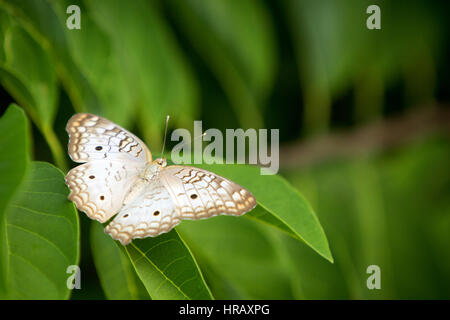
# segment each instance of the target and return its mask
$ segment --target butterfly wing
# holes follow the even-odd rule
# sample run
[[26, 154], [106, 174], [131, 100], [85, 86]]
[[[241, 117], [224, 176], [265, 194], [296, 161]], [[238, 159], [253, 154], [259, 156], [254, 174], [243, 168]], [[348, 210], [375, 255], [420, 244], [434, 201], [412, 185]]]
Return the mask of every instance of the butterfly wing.
[[137, 161], [142, 163], [151, 162], [151, 153], [143, 142], [131, 133], [121, 127], [106, 119], [92, 114], [84, 113], [77, 113], [68, 122], [66, 129], [69, 135], [69, 154], [72, 160], [76, 162], [82, 163], [94, 160], [118, 160]]
[[222, 214], [229, 215], [241, 215], [256, 207], [256, 201], [252, 194], [246, 189], [233, 182], [208, 171], [186, 166], [170, 166], [160, 170], [159, 174], [149, 181], [141, 179], [134, 187], [140, 189], [132, 202], [126, 204], [118, 214], [105, 229], [113, 238], [120, 241], [123, 245], [127, 245], [134, 238], [154, 237], [162, 233], [169, 231], [183, 219], [197, 219], [206, 218]]
[[89, 162], [78, 166], [69, 171], [65, 179], [66, 183], [71, 190], [68, 199], [74, 202], [79, 210], [84, 212], [92, 219], [98, 220], [103, 223], [119, 211], [122, 206], [125, 197], [138, 178], [141, 168], [133, 163], [125, 165], [123, 161], [101, 160]]
[[180, 222], [181, 218], [167, 189], [162, 183], [159, 177], [157, 176], [149, 181], [141, 179], [134, 187], [141, 189], [136, 192], [136, 196], [131, 202], [126, 204], [114, 219], [106, 226], [105, 231], [115, 239], [120, 241], [123, 245], [127, 245], [134, 238], [154, 237], [162, 233], [170, 231], [176, 225]]
[[248, 190], [237, 184], [227, 179], [208, 171], [197, 168], [185, 166], [169, 166], [162, 169], [160, 174], [161, 180], [170, 194], [181, 217], [187, 219], [199, 219], [206, 218], [218, 215], [234, 215], [239, 216], [253, 209], [256, 205], [256, 201], [253, 195]]
[[103, 223], [119, 211], [128, 192], [137, 179], [140, 172], [151, 159], [151, 153], [142, 141], [131, 133], [110, 121], [101, 117], [86, 113], [77, 113], [69, 120], [66, 129], [69, 134], [69, 154], [73, 161], [85, 164], [76, 167], [69, 172], [66, 177], [66, 183], [71, 191], [68, 199], [73, 200], [79, 210], [83, 211], [91, 218]]

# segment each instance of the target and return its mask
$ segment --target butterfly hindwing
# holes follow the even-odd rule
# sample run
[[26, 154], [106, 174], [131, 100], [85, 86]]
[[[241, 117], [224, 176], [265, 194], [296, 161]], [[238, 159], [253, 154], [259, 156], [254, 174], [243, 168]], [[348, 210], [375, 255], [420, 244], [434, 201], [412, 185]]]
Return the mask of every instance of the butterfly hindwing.
[[103, 161], [92, 161], [78, 166], [69, 171], [65, 179], [67, 184], [71, 191], [68, 198], [74, 202], [79, 210], [84, 212], [92, 219], [98, 220], [103, 223], [120, 210], [127, 192], [136, 181], [141, 168], [118, 161], [101, 160]]
[[173, 227], [179, 223], [181, 219], [172, 199], [167, 190], [161, 182], [158, 176], [151, 180], [139, 183], [134, 186], [139, 189], [133, 200], [125, 205], [114, 219], [106, 226], [105, 231], [115, 239], [120, 241], [123, 245], [127, 244], [134, 238], [154, 237], [162, 233], [170, 231]]
[[151, 153], [141, 140], [126, 130], [110, 121], [99, 116], [86, 113], [77, 113], [69, 121], [66, 127], [69, 137], [69, 155], [73, 161], [81, 163], [93, 160], [116, 160], [120, 159], [125, 160], [135, 160], [142, 163], [151, 162]]

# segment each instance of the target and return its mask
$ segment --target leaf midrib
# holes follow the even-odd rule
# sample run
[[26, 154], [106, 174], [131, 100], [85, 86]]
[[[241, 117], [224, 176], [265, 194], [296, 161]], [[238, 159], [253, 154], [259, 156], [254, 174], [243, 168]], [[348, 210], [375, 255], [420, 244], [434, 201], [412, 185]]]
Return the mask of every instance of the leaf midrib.
[[[191, 300], [181, 289], [181, 288], [176, 285], [163, 271], [146, 256], [144, 252], [133, 243], [129, 244], [140, 253], [140, 255], [146, 259], [161, 275], [163, 275], [165, 280], [162, 281], [167, 281], [173, 285], [186, 299]], [[130, 256], [130, 259], [134, 265], [135, 262], [131, 258]], [[129, 256], [128, 249], [127, 251], [127, 252]]]

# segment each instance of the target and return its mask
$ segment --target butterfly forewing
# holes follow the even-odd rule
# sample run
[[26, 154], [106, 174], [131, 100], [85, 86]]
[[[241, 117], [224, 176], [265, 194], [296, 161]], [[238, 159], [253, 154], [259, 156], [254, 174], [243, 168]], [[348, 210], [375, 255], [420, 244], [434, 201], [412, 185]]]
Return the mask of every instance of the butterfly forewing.
[[144, 163], [151, 162], [151, 153], [141, 140], [126, 130], [108, 120], [98, 116], [86, 113], [78, 113], [71, 118], [66, 126], [66, 130], [69, 134], [69, 154], [73, 161], [81, 163], [93, 160], [114, 160], [121, 159], [134, 160]]
[[78, 209], [84, 212], [91, 218], [101, 222], [105, 222], [121, 209], [123, 202], [128, 190], [135, 184], [142, 167], [133, 165], [134, 163], [128, 164], [118, 161], [102, 160], [100, 161], [92, 161], [78, 166], [69, 171], [66, 177], [66, 183], [70, 189], [69, 199], [75, 202]]
[[73, 161], [82, 163], [88, 162], [71, 170], [66, 177], [66, 183], [71, 191], [69, 197], [76, 205], [78, 209], [84, 212], [91, 218], [103, 222], [107, 220], [120, 210], [128, 190], [133, 186], [146, 163], [151, 161], [151, 153], [142, 141], [126, 130], [106, 119], [95, 115], [84, 113], [74, 114], [67, 124], [66, 129], [69, 134], [69, 154]]

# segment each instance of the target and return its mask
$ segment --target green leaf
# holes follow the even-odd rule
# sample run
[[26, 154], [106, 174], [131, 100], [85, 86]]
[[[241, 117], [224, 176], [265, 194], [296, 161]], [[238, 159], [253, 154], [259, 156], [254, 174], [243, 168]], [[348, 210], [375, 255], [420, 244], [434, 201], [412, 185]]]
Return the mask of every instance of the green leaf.
[[93, 221], [91, 224], [91, 235], [90, 235], [93, 259], [105, 294], [108, 299], [116, 300], [149, 299], [148, 293], [136, 273], [127, 255], [119, 248], [119, 244], [114, 241], [109, 235], [105, 234], [103, 225]]
[[289, 252], [289, 256], [292, 261], [292, 273], [299, 279], [293, 285], [298, 289], [298, 299], [325, 299], [329, 297], [336, 297], [336, 299], [361, 298], [361, 287], [367, 290], [366, 283], [367, 275], [365, 271], [369, 264], [356, 266], [355, 253], [359, 251], [360, 240], [358, 236], [358, 230], [354, 215], [355, 210], [354, 203], [354, 195], [351, 184], [347, 183], [350, 179], [348, 172], [352, 166], [346, 162], [336, 162], [319, 166], [319, 170], [303, 169], [297, 173], [289, 172], [289, 176], [295, 186], [307, 194], [309, 199], [314, 199], [313, 205], [320, 213], [321, 221], [326, 229], [335, 261], [333, 266], [314, 255], [304, 246], [299, 246], [289, 239], [285, 239], [285, 244]]
[[[27, 104], [26, 107], [30, 108], [30, 112], [39, 125], [52, 125], [56, 110], [56, 100], [57, 94], [56, 77], [53, 66], [49, 56], [37, 42], [21, 27], [16, 23], [11, 23], [10, 27], [6, 31], [2, 43], [5, 54], [5, 59], [1, 64], [1, 68], [13, 74], [24, 86], [28, 91], [23, 95], [30, 95], [34, 98], [33, 104]], [[17, 90], [12, 91], [19, 94], [18, 101], [22, 102], [21, 93]], [[6, 83], [7, 87], [10, 83]]]
[[2, 134], [0, 138], [0, 174], [1, 178], [0, 189], [0, 275], [0, 289], [6, 290], [6, 267], [4, 262], [7, 261], [6, 230], [6, 210], [7, 206], [19, 188], [27, 172], [29, 161], [28, 148], [29, 150], [28, 130], [29, 130], [25, 115], [22, 109], [12, 103], [0, 120], [0, 131], [8, 134]]
[[223, 176], [249, 189], [253, 194], [257, 200], [258, 206], [255, 210], [248, 213], [245, 216], [271, 225], [284, 231], [298, 239], [303, 241], [323, 257], [333, 263], [333, 260], [326, 236], [320, 223], [315, 213], [304, 197], [285, 180], [281, 177], [277, 175], [260, 175], [260, 168], [244, 165], [196, 165], [199, 167]]
[[263, 121], [260, 109], [271, 90], [275, 73], [277, 57], [274, 33], [271, 19], [267, 9], [262, 2], [254, 1], [200, 1], [196, 0], [182, 1], [173, 0], [168, 2], [173, 13], [182, 30], [203, 57], [221, 84], [229, 99], [231, 104], [243, 127], [262, 127]]
[[290, 277], [280, 258], [280, 250], [272, 240], [270, 232], [277, 232], [268, 226], [241, 217], [221, 216], [208, 219], [194, 221], [184, 220], [177, 229], [198, 258], [199, 263], [205, 270], [206, 279], [216, 299], [272, 299], [276, 297], [282, 299], [292, 299], [290, 287]]
[[78, 264], [79, 258], [79, 227], [78, 216], [73, 203], [67, 201], [68, 192], [62, 172], [48, 163], [38, 162], [32, 162], [30, 171], [18, 193], [8, 206], [6, 213], [6, 233], [7, 260], [2, 262], [6, 265], [7, 279], [7, 285], [6, 298], [11, 299], [65, 299], [69, 297], [70, 291], [67, 286], [67, 280], [69, 276], [66, 272], [69, 266]]
[[81, 73], [72, 56], [66, 35], [66, 27], [65, 23], [67, 15], [56, 2], [45, 0], [41, 1], [25, 0], [11, 0], [6, 2], [2, 0], [2, 5], [14, 16], [20, 19], [21, 23], [37, 42], [47, 49], [55, 66], [57, 73], [77, 112], [83, 112], [88, 111], [94, 113], [101, 114], [103, 109], [101, 104], [95, 92], [84, 75]]
[[[144, 135], [144, 139], [152, 148], [161, 147], [164, 117], [170, 113], [174, 126], [191, 126], [198, 107], [197, 87], [196, 82], [170, 28], [162, 17], [159, 9], [155, 2], [138, 0], [132, 1], [114, 1], [97, 0], [85, 2], [94, 21], [109, 36], [111, 47], [111, 52], [117, 54], [120, 63], [122, 75], [125, 86], [119, 90], [132, 92], [133, 102], [136, 106], [140, 116], [137, 118], [138, 124]], [[121, 21], [121, 27], [117, 29], [117, 21]], [[85, 53], [87, 57], [91, 54], [90, 50]], [[104, 74], [99, 76], [103, 80]]]
[[211, 293], [205, 282], [196, 262], [189, 249], [174, 229], [171, 232], [163, 234], [155, 238], [148, 238], [141, 240], [135, 240], [124, 249], [129, 256], [134, 267], [152, 299], [212, 299]]
[[[135, 112], [135, 105], [133, 90], [126, 89], [128, 85], [124, 74], [124, 70], [122, 70], [118, 53], [114, 49], [112, 41], [103, 29], [94, 21], [86, 8], [82, 7], [81, 30], [71, 30], [65, 27], [64, 29], [68, 47], [75, 65], [85, 77], [89, 84], [95, 92], [102, 106], [108, 106], [101, 110], [101, 115], [125, 127], [129, 125]], [[68, 17], [66, 10], [73, 2], [62, 0], [53, 3], [55, 10], [59, 17], [64, 18]]]
[[5, 20], [2, 26], [2, 36], [0, 39], [0, 49], [3, 53], [3, 59], [0, 59], [0, 82], [10, 93], [25, 109], [46, 139], [49, 145], [56, 163], [65, 170], [66, 168], [65, 155], [59, 142], [52, 128], [57, 108], [58, 89], [56, 76], [53, 64], [49, 55], [39, 43], [35, 41], [17, 21], [11, 17], [4, 11], [0, 9], [0, 14]]
[[15, 104], [11, 104], [3, 116], [0, 120], [0, 131], [6, 133], [1, 135], [0, 140], [0, 175], [2, 178], [2, 182], [0, 185], [0, 216], [4, 216], [6, 206], [18, 188], [26, 173], [29, 160], [28, 149], [29, 149], [28, 132], [29, 128], [23, 110]]

